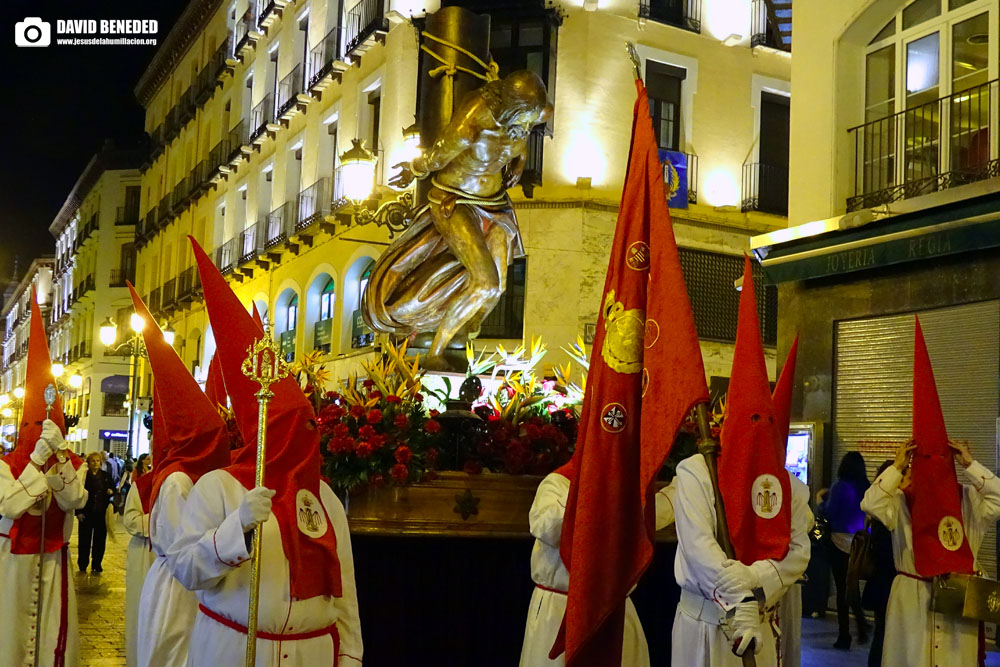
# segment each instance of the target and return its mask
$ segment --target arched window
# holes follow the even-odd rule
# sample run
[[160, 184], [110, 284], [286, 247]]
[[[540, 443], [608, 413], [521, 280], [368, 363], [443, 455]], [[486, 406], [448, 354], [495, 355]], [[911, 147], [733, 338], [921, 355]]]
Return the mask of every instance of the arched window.
[[323, 288], [320, 297], [320, 310], [319, 319], [320, 321], [332, 319], [334, 310], [335, 294], [335, 287], [333, 279], [331, 277]]
[[856, 154], [856, 196], [847, 202], [850, 210], [914, 196], [990, 177], [990, 162], [996, 160], [990, 138], [991, 112], [998, 94], [996, 79], [990, 82], [989, 73], [998, 67], [996, 45], [990, 43], [990, 26], [996, 23], [998, 10], [995, 0], [915, 0], [902, 8], [874, 34], [865, 52], [864, 124], [852, 130]]
[[293, 296], [287, 307], [286, 313], [287, 317], [286, 322], [286, 331], [294, 331], [296, 327], [298, 312], [298, 296]]
[[372, 260], [362, 273], [359, 282], [358, 303], [359, 309], [363, 299], [364, 293], [368, 283], [375, 264]]

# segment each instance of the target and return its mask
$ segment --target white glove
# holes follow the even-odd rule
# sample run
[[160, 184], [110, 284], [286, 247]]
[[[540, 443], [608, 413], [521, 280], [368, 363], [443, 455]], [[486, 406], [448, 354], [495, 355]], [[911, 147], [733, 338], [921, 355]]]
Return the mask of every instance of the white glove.
[[55, 451], [44, 438], [39, 438], [36, 442], [33, 452], [30, 456], [30, 460], [40, 467], [44, 465], [49, 458], [55, 453]]
[[763, 642], [762, 621], [757, 601], [743, 602], [736, 605], [731, 623], [733, 634], [733, 652], [738, 656], [743, 656], [753, 641], [754, 655], [761, 651]]
[[248, 532], [266, 521], [270, 514], [272, 505], [271, 498], [275, 495], [275, 491], [259, 486], [247, 492], [240, 504], [238, 514], [244, 532]]
[[718, 575], [715, 583], [717, 592], [722, 597], [738, 601], [751, 595], [754, 588], [760, 587], [759, 577], [755, 570], [739, 561], [728, 559], [722, 562], [723, 568]]
[[54, 452], [59, 450], [68, 448], [68, 444], [63, 437], [62, 433], [57, 425], [51, 419], [45, 419], [42, 425], [42, 431], [40, 437], [48, 443]]

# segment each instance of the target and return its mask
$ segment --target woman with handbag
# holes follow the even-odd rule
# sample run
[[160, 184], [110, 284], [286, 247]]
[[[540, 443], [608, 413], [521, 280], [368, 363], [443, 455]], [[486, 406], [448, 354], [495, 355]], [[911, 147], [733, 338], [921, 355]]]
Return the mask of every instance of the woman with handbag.
[[825, 514], [830, 523], [831, 539], [828, 552], [830, 567], [836, 587], [837, 608], [839, 631], [838, 638], [833, 646], [837, 649], [849, 650], [852, 642], [850, 630], [850, 612], [852, 607], [856, 619], [858, 643], [867, 643], [869, 626], [862, 611], [859, 596], [850, 594], [847, 579], [849, 557], [855, 534], [865, 529], [865, 516], [860, 506], [861, 500], [869, 486], [864, 459], [859, 452], [848, 452], [843, 456], [838, 469], [838, 479], [831, 488], [824, 507]]

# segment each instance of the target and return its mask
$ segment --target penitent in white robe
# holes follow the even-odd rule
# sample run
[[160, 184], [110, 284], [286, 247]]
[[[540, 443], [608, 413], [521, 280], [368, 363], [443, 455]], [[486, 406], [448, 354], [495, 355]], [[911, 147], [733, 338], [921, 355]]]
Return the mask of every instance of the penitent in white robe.
[[[138, 666], [143, 667], [181, 667], [188, 664], [188, 646], [191, 632], [197, 613], [197, 598], [174, 578], [165, 558], [168, 549], [179, 535], [187, 518], [184, 513], [185, 501], [193, 485], [189, 476], [182, 472], [173, 472], [163, 481], [150, 514], [151, 545], [155, 558], [145, 578], [141, 593], [137, 626]], [[200, 663], [208, 667], [211, 663]]]
[[138, 666], [137, 643], [137, 629], [140, 598], [146, 575], [154, 559], [149, 540], [149, 525], [150, 515], [143, 512], [141, 501], [137, 487], [133, 483], [126, 498], [123, 515], [124, 529], [132, 536], [128, 546], [125, 569], [125, 641], [126, 663], [129, 667]]
[[[890, 466], [870, 486], [861, 503], [862, 510], [876, 518], [891, 531], [895, 565], [899, 573], [893, 582], [888, 603], [882, 665], [886, 667], [968, 667], [976, 665], [978, 660], [978, 623], [972, 620], [949, 617], [931, 612], [930, 605], [932, 583], [906, 576], [902, 573], [915, 574], [911, 515], [903, 492], [898, 489], [902, 476], [896, 467]], [[974, 461], [963, 473], [970, 485], [963, 485], [962, 513], [965, 532], [973, 554], [977, 553], [985, 533], [1000, 516], [1000, 480], [980, 463]]]
[[[20, 518], [48, 490], [52, 490], [57, 505], [66, 512], [63, 529], [64, 541], [68, 544], [74, 525], [74, 511], [86, 505], [87, 493], [84, 484], [87, 466], [83, 464], [75, 471], [70, 461], [54, 466], [44, 475], [30, 463], [18, 478], [14, 478], [8, 465], [0, 459], [0, 577], [4, 590], [4, 598], [0, 608], [0, 664], [4, 667], [31, 667], [34, 663], [38, 595], [37, 590], [39, 556], [35, 554], [13, 555], [11, 551], [10, 531], [13, 519]], [[53, 666], [63, 607], [66, 611], [65, 666], [73, 667], [79, 664], [79, 635], [75, 590], [67, 549], [42, 555], [42, 620], [39, 665], [47, 667]], [[67, 581], [65, 599], [62, 594], [64, 575]]]
[[[552, 473], [546, 476], [539, 485], [529, 515], [529, 529], [535, 540], [531, 558], [531, 576], [536, 585], [530, 603], [519, 667], [560, 667], [565, 665], [565, 654], [551, 661], [548, 656], [555, 640], [566, 610], [569, 573], [562, 560], [559, 552], [564, 515], [571, 482], [561, 474]], [[630, 599], [626, 599], [622, 662], [623, 667], [648, 667], [650, 663], [647, 643], [637, 613]], [[673, 505], [674, 485], [670, 484], [656, 494], [656, 530], [660, 530], [673, 522]]]
[[[682, 591], [672, 630], [672, 664], [688, 667], [742, 667], [742, 659], [732, 654], [731, 643], [719, 623], [725, 615], [723, 607], [712, 598], [725, 555], [716, 539], [716, 517], [713, 489], [703, 455], [697, 454], [681, 462], [677, 469], [677, 490], [675, 500], [675, 519], [678, 541], [674, 575]], [[780, 623], [780, 601], [805, 571], [810, 555], [808, 532], [813, 523], [813, 516], [808, 506], [809, 490], [803, 483], [789, 473], [791, 489], [791, 538], [788, 552], [783, 559], [759, 561], [751, 566], [758, 574], [765, 597], [765, 620], [762, 629], [764, 640], [756, 660], [758, 667], [774, 667], [778, 666], [779, 638], [775, 629]]]
[[[168, 559], [175, 576], [189, 589], [196, 591], [199, 602], [212, 613], [227, 620], [224, 624], [199, 611], [191, 639], [189, 666], [194, 667], [242, 665], [245, 658], [251, 567], [247, 544], [237, 510], [248, 490], [226, 470], [217, 470], [202, 477], [193, 488], [186, 502], [184, 532], [168, 552]], [[358, 667], [362, 661], [362, 642], [350, 536], [345, 509], [326, 483], [321, 483], [320, 498], [335, 534], [342, 579], [342, 597], [318, 596], [302, 600], [291, 598], [289, 562], [284, 554], [279, 526], [273, 512], [263, 525], [263, 534], [258, 622], [258, 631], [278, 635], [297, 635], [320, 631], [335, 626], [340, 638], [339, 652], [335, 656], [332, 636], [326, 634], [304, 639], [273, 640], [257, 637], [256, 667]]]

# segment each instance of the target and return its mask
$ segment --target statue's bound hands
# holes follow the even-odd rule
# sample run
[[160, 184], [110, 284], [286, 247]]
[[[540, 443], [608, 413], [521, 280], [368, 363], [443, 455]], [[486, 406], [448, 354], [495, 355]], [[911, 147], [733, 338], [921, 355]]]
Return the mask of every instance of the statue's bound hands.
[[518, 157], [507, 165], [504, 169], [504, 187], [507, 189], [512, 188], [520, 182], [524, 169], [525, 161], [523, 157]]
[[409, 162], [402, 162], [393, 166], [394, 169], [400, 169], [399, 173], [389, 181], [389, 186], [400, 189], [406, 189], [415, 179], [415, 175]]

